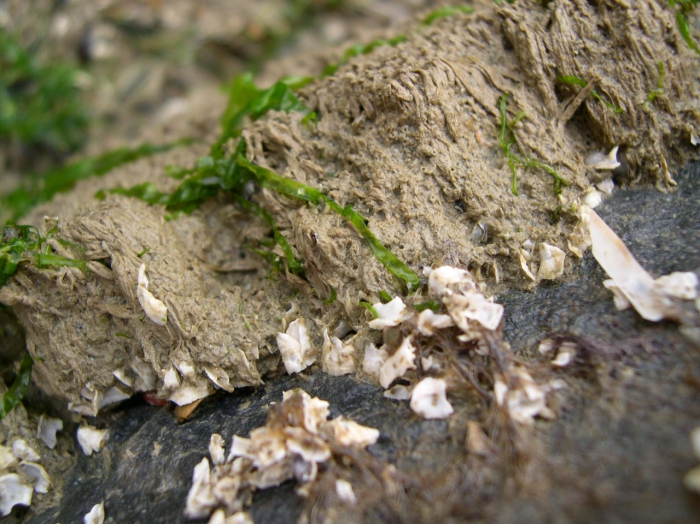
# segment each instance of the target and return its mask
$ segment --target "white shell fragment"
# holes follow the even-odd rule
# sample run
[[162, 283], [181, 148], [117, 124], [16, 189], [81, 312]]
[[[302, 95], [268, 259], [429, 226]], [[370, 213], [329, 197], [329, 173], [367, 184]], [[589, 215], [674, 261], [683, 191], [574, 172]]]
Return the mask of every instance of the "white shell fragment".
[[[186, 502], [186, 515], [191, 518], [204, 518], [211, 514], [209, 524], [252, 524], [249, 515], [240, 511], [251, 495], [251, 489], [263, 489], [278, 485], [287, 480], [295, 479], [301, 483], [298, 493], [306, 493], [318, 474], [320, 465], [328, 462], [332, 456], [332, 450], [341, 447], [363, 448], [375, 443], [379, 437], [379, 431], [340, 417], [331, 421], [327, 420], [330, 413], [328, 402], [312, 397], [302, 390], [296, 389], [284, 392], [282, 402], [271, 407], [266, 426], [259, 427], [250, 432], [250, 439], [234, 435], [229, 456], [223, 461], [223, 441], [218, 434], [212, 435], [210, 449], [213, 467], [205, 457], [194, 469], [193, 480]], [[341, 487], [345, 496], [349, 497], [347, 487]]]
[[41, 459], [40, 455], [32, 448], [28, 444], [24, 439], [18, 439], [12, 442], [12, 453], [20, 460], [33, 462]]
[[342, 479], [337, 479], [335, 485], [335, 490], [337, 495], [339, 499], [347, 504], [354, 505], [357, 503], [357, 498], [355, 494], [351, 484], [347, 481]]
[[80, 427], [77, 432], [77, 439], [85, 455], [89, 456], [94, 452], [99, 451], [106, 442], [107, 430], [100, 430], [89, 425]]
[[401, 377], [410, 369], [416, 369], [415, 360], [415, 353], [416, 349], [412, 343], [412, 336], [410, 335], [404, 339], [399, 347], [394, 354], [389, 357], [380, 368], [379, 381], [383, 388], [387, 389], [395, 379]]
[[426, 309], [420, 313], [418, 317], [418, 329], [420, 333], [426, 336], [433, 336], [436, 330], [448, 328], [454, 326], [454, 322], [450, 316], [445, 314], [436, 314], [430, 309]]
[[219, 388], [224, 390], [228, 392], [234, 392], [234, 387], [230, 383], [229, 377], [227, 373], [221, 368], [217, 366], [204, 366], [205, 373], [211, 382]]
[[63, 421], [60, 419], [47, 417], [46, 415], [42, 414], [39, 419], [37, 427], [37, 437], [50, 449], [54, 449], [57, 442], [56, 433], [63, 429]]
[[579, 221], [570, 235], [567, 240], [567, 245], [569, 249], [576, 257], [581, 258], [586, 250], [591, 246], [590, 228], [589, 225], [591, 208], [586, 205], [579, 206], [578, 213]]
[[181, 381], [178, 372], [173, 368], [171, 368], [167, 371], [166, 371], [163, 377], [163, 389], [170, 391], [175, 390], [181, 386]]
[[655, 282], [658, 288], [666, 294], [684, 300], [693, 300], [698, 298], [698, 278], [696, 274], [692, 272], [673, 272], [673, 273], [659, 277]]
[[592, 153], [586, 160], [586, 164], [596, 170], [613, 170], [621, 165], [617, 158], [617, 154], [620, 146], [614, 146], [607, 155], [600, 153]]
[[614, 189], [615, 185], [612, 179], [608, 178], [600, 182], [601, 183], [596, 184], [596, 188], [603, 193], [607, 195], [611, 195]]
[[168, 311], [167, 307], [162, 301], [158, 299], [148, 290], [149, 282], [146, 273], [146, 268], [145, 264], [141, 264], [138, 275], [137, 297], [142, 308], [150, 320], [159, 325], [165, 325], [167, 322], [167, 315]]
[[204, 518], [208, 516], [210, 512], [217, 504], [217, 500], [212, 490], [210, 483], [211, 479], [209, 461], [205, 456], [200, 463], [195, 466], [193, 473], [193, 484], [187, 496], [185, 514], [190, 518]]
[[691, 133], [690, 138], [690, 143], [694, 146], [696, 146], [700, 145], [700, 141], [695, 133]]
[[355, 357], [355, 348], [352, 344], [344, 345], [341, 340], [334, 336], [329, 337], [327, 328], [324, 328], [323, 333], [324, 338], [323, 353], [323, 363], [322, 367], [323, 371], [333, 376], [341, 376], [355, 371], [357, 361]]
[[85, 515], [83, 519], [84, 524], [103, 524], [105, 519], [104, 502], [94, 505], [90, 512]]
[[539, 243], [540, 263], [538, 274], [538, 279], [543, 279], [552, 280], [557, 278], [563, 274], [564, 270], [565, 253], [557, 247], [544, 243]]
[[521, 267], [523, 271], [528, 278], [534, 282], [537, 280], [535, 276], [531, 271], [529, 268], [527, 261], [521, 250], [519, 254], [519, 259]]
[[131, 395], [124, 392], [116, 386], [111, 386], [98, 401], [98, 408], [101, 409], [107, 406], [115, 404], [127, 399], [131, 397]]
[[365, 349], [363, 361], [363, 371], [367, 374], [379, 380], [380, 370], [382, 366], [386, 361], [388, 357], [388, 353], [383, 349], [378, 349], [373, 343], [368, 343]]
[[409, 400], [411, 397], [411, 390], [407, 386], [401, 385], [396, 385], [385, 391], [384, 390], [383, 397], [394, 400]]
[[584, 196], [583, 200], [584, 204], [593, 209], [600, 205], [602, 202], [602, 197], [600, 193], [594, 189], [591, 188]]
[[49, 475], [41, 465], [33, 462], [22, 462], [19, 467], [29, 476], [35, 480], [34, 491], [38, 493], [47, 493], [51, 482]]
[[306, 326], [305, 319], [301, 318], [290, 323], [285, 333], [277, 333], [277, 340], [278, 347], [288, 374], [298, 373], [313, 363], [315, 358]]
[[676, 273], [654, 280], [650, 274], [642, 268], [621, 240], [594, 211], [590, 212], [590, 229], [594, 256], [613, 282], [606, 282], [606, 287], [613, 290], [616, 296], [616, 306], [619, 308], [625, 305], [620, 295], [627, 299], [642, 317], [651, 321], [658, 321], [664, 318], [675, 318], [678, 309], [673, 301], [689, 297], [697, 296], [697, 277], [692, 273]]
[[18, 463], [18, 458], [14, 455], [11, 448], [4, 446], [0, 445], [0, 470], [7, 469], [14, 465]]
[[386, 304], [378, 303], [372, 305], [378, 316], [378, 317], [369, 322], [368, 324], [370, 328], [380, 330], [386, 327], [393, 327], [398, 325], [402, 320], [403, 313], [406, 307], [401, 298], [397, 296], [392, 300]]
[[224, 464], [225, 454], [224, 449], [225, 443], [224, 439], [218, 434], [212, 434], [210, 440], [209, 449], [209, 453], [213, 464], [215, 465]]
[[442, 299], [456, 325], [464, 332], [469, 332], [473, 329], [470, 321], [475, 321], [488, 330], [495, 330], [500, 323], [504, 310], [501, 304], [494, 303], [492, 299], [488, 299], [478, 292], [474, 292], [467, 295], [455, 294]]
[[576, 355], [577, 345], [571, 342], [565, 342], [561, 344], [558, 350], [556, 358], [551, 361], [552, 365], [558, 367], [564, 367], [571, 363]]
[[[687, 489], [700, 494], [700, 465], [688, 471], [684, 476], [683, 481]], [[696, 427], [691, 433], [691, 442], [694, 454], [695, 454], [696, 458], [700, 459], [700, 427]]]
[[412, 392], [410, 404], [411, 409], [418, 414], [427, 419], [441, 419], [449, 417], [454, 411], [453, 407], [446, 398], [446, 384], [444, 380], [428, 377], [419, 382], [414, 388]]
[[511, 418], [516, 422], [524, 424], [529, 424], [533, 422], [535, 416], [546, 418], [554, 418], [554, 414], [546, 405], [546, 394], [544, 389], [538, 385], [526, 370], [521, 368], [515, 368], [512, 373], [516, 383], [516, 387], [510, 388], [500, 379], [495, 382], [494, 391], [498, 405], [505, 405]]
[[608, 279], [603, 282], [603, 286], [613, 292], [613, 301], [615, 306], [618, 311], [623, 311], [630, 308], [631, 304], [625, 295], [615, 283], [613, 279]]
[[337, 418], [325, 423], [323, 430], [325, 435], [331, 435], [334, 441], [341, 446], [363, 448], [375, 444], [379, 438], [380, 434], [379, 430], [361, 425], [349, 419], [339, 416]]
[[203, 398], [210, 396], [211, 392], [206, 380], [203, 379], [196, 381], [196, 385], [190, 385], [184, 384], [174, 391], [167, 399], [180, 406], [184, 406]]
[[15, 505], [19, 505], [30, 506], [32, 498], [33, 491], [32, 487], [22, 484], [18, 475], [13, 473], [0, 476], [0, 515], [5, 516], [9, 515]]

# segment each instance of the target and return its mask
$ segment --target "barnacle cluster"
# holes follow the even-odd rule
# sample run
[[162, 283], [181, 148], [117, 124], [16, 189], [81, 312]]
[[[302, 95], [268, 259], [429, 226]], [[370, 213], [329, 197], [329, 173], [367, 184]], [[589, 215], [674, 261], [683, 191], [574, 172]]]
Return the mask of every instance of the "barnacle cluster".
[[[218, 434], [212, 435], [209, 447], [210, 460], [205, 457], [194, 469], [192, 486], [187, 497], [186, 515], [191, 518], [203, 518], [211, 515], [210, 524], [227, 524], [252, 522], [244, 510], [255, 490], [268, 488], [294, 478], [300, 483], [298, 491], [302, 496], [319, 475], [319, 470], [345, 448], [364, 448], [375, 443], [379, 437], [379, 431], [341, 417], [329, 421], [329, 403], [298, 389], [284, 392], [282, 402], [272, 406], [265, 426], [252, 430], [249, 438], [234, 436], [228, 454], [224, 451], [225, 440]], [[351, 484], [338, 487], [346, 500], [354, 498]]]

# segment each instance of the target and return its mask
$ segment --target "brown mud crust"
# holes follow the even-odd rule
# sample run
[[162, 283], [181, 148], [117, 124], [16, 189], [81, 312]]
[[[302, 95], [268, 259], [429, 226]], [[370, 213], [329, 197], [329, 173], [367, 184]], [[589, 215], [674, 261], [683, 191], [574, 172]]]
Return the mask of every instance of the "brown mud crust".
[[[689, 141], [700, 132], [700, 70], [697, 57], [677, 32], [674, 12], [659, 0], [622, 5], [603, 2], [550, 2], [546, 9], [535, 3], [495, 6], [484, 2], [471, 14], [456, 14], [428, 25], [407, 25], [405, 41], [350, 60], [335, 73], [300, 90], [299, 96], [318, 116], [318, 124], [305, 122], [299, 113], [271, 112], [243, 129], [249, 161], [320, 190], [343, 206], [350, 205], [368, 219], [368, 227], [393, 254], [420, 275], [424, 268], [447, 265], [468, 269], [488, 295], [536, 288], [542, 281], [539, 245], [555, 246], [566, 253], [564, 272], [554, 280], [574, 279], [579, 258], [571, 248], [586, 194], [613, 175], [617, 185], [646, 185], [673, 191], [673, 171], [698, 154]], [[102, 178], [86, 181], [33, 212], [28, 221], [46, 229], [56, 224], [61, 242], [50, 243], [56, 254], [88, 260], [89, 271], [24, 267], [0, 292], [0, 302], [10, 305], [24, 327], [39, 388], [84, 416], [95, 416], [113, 396], [153, 390], [162, 398], [195, 399], [220, 389], [256, 386], [284, 371], [274, 336], [296, 319], [305, 318], [318, 360], [324, 327], [341, 339], [351, 335], [360, 361], [366, 342], [380, 340], [367, 326], [368, 314], [359, 301], [378, 302], [379, 293], [404, 294], [406, 290], [380, 263], [357, 232], [328, 208], [304, 205], [263, 188], [251, 187], [248, 197], [270, 213], [304, 265], [304, 278], [284, 271], [271, 272], [269, 263], [249, 248], [271, 238], [268, 224], [244, 211], [226, 194], [213, 198], [191, 214], [166, 221], [164, 208], [113, 194], [98, 202], [93, 197], [98, 189], [152, 182], [166, 192], [179, 184], [165, 175], [165, 165], [192, 166], [215, 138], [220, 108], [203, 101], [188, 114], [154, 133], [162, 138], [200, 135], [203, 142], [119, 169]], [[473, 502], [492, 486], [501, 486], [504, 463], [526, 478], [530, 461], [509, 460], [542, 453], [529, 430], [518, 430], [502, 411], [481, 411], [472, 391], [462, 397], [462, 415], [478, 413], [502, 456], [468, 483], [481, 489]], [[517, 138], [513, 153], [552, 167], [565, 183], [557, 196], [552, 173], [540, 167], [517, 167], [517, 197], [512, 190], [512, 171], [498, 141], [509, 132]], [[138, 271], [145, 264], [152, 294], [168, 307], [168, 324], [159, 326], [145, 315], [137, 297]], [[612, 173], [586, 165], [586, 157], [619, 146], [621, 166]], [[368, 457], [356, 457], [357, 475], [381, 475]], [[491, 460], [493, 450], [454, 453], [468, 455], [463, 465]], [[658, 87], [660, 62], [665, 70], [663, 92], [647, 104], [649, 94]], [[586, 89], [560, 82], [558, 76], [575, 76], [588, 83]], [[322, 507], [329, 488], [319, 485], [311, 497]], [[422, 290], [407, 299], [409, 305], [427, 300]], [[472, 450], [479, 448], [480, 425], [473, 428]], [[175, 368], [181, 381], [176, 388], [166, 380]], [[442, 486], [463, 481], [457, 470]], [[593, 87], [600, 97], [582, 96]], [[416, 490], [432, 483], [424, 478]]]

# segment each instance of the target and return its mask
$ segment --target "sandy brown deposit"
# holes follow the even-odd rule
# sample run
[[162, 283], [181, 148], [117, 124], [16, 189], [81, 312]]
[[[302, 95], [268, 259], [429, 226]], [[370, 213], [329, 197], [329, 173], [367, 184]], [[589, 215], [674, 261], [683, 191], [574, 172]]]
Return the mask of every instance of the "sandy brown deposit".
[[[584, 2], [552, 2], [548, 9], [526, 2], [494, 9], [489, 3], [473, 14], [443, 18], [429, 27], [416, 26], [399, 46], [380, 48], [341, 67], [336, 74], [305, 88], [299, 96], [319, 114], [317, 126], [303, 125], [299, 114], [270, 113], [244, 130], [249, 160], [319, 189], [342, 205], [350, 204], [369, 220], [369, 226], [385, 246], [417, 273], [425, 266], [450, 265], [469, 269], [490, 293], [513, 286], [523, 288], [537, 285], [524, 273], [520, 259], [525, 248], [529, 270], [536, 276], [542, 242], [566, 251], [564, 279], [574, 263], [566, 243], [579, 219], [582, 198], [592, 185], [611, 176], [584, 165], [588, 154], [621, 145], [630, 166], [618, 172], [617, 182], [654, 184], [665, 190], [674, 184], [669, 171], [691, 154], [690, 135], [700, 129], [698, 105], [699, 60], [677, 34], [674, 15], [661, 0], [624, 6]], [[269, 265], [245, 248], [269, 236], [269, 228], [222, 197], [189, 216], [165, 223], [163, 209], [116, 196], [99, 203], [91, 198], [97, 188], [151, 181], [171, 190], [174, 184], [162, 170], [175, 156], [145, 161], [82, 186], [35, 213], [60, 217], [60, 236], [87, 249], [84, 254], [56, 244], [57, 252], [91, 260], [92, 272], [25, 268], [2, 291], [0, 298], [14, 309], [27, 331], [28, 346], [36, 362], [37, 381], [46, 391], [68, 401], [85, 413], [94, 412], [111, 387], [127, 394], [154, 386], [164, 398], [185, 387], [206, 395], [211, 381], [223, 388], [257, 384], [264, 373], [278, 369], [274, 334], [295, 318], [320, 319], [308, 329], [319, 349], [323, 326], [338, 327], [344, 318], [356, 326], [366, 316], [358, 301], [377, 298], [378, 292], [401, 293], [401, 286], [376, 259], [356, 231], [330, 210], [306, 206], [261, 189], [251, 197], [271, 213], [305, 267], [306, 281], [287, 274], [266, 281]], [[508, 92], [508, 120], [524, 110], [526, 116], [512, 129], [524, 154], [553, 167], [568, 184], [556, 197], [552, 176], [542, 169], [518, 169], [519, 197], [511, 193], [511, 173], [499, 144], [499, 100]], [[162, 327], [146, 319], [136, 297], [137, 275], [141, 262], [147, 266], [151, 292], [168, 306], [168, 323]], [[556, 82], [558, 75], [575, 75], [593, 84], [600, 95], [624, 111], [618, 114], [592, 97], [573, 97], [580, 89]], [[664, 93], [645, 106], [647, 95], [657, 87], [659, 61], [666, 67]], [[189, 166], [203, 150], [199, 147], [176, 155]], [[175, 367], [180, 385], [166, 384], [166, 375]], [[321, 303], [335, 289], [338, 301], [330, 306]], [[200, 128], [209, 131], [216, 126], [213, 117]], [[113, 375], [121, 370], [127, 381]]]

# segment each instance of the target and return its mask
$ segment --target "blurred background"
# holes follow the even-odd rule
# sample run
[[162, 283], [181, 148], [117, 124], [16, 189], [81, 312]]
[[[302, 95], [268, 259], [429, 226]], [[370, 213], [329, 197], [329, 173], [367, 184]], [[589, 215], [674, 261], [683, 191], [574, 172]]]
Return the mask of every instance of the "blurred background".
[[330, 58], [336, 45], [341, 52], [343, 42], [378, 33], [390, 24], [408, 19], [417, 12], [443, 2], [429, 0], [7, 0], [0, 0], [0, 194], [7, 194], [12, 189], [86, 154], [96, 154], [138, 139], [145, 127], [165, 124], [185, 115], [203, 97], [220, 97], [223, 111], [225, 96], [222, 87], [240, 72], [251, 71], [273, 82], [277, 73], [264, 70], [269, 61], [294, 56], [296, 65], [308, 57], [309, 66], [298, 74], [317, 74], [327, 62], [323, 59], [324, 51]]

